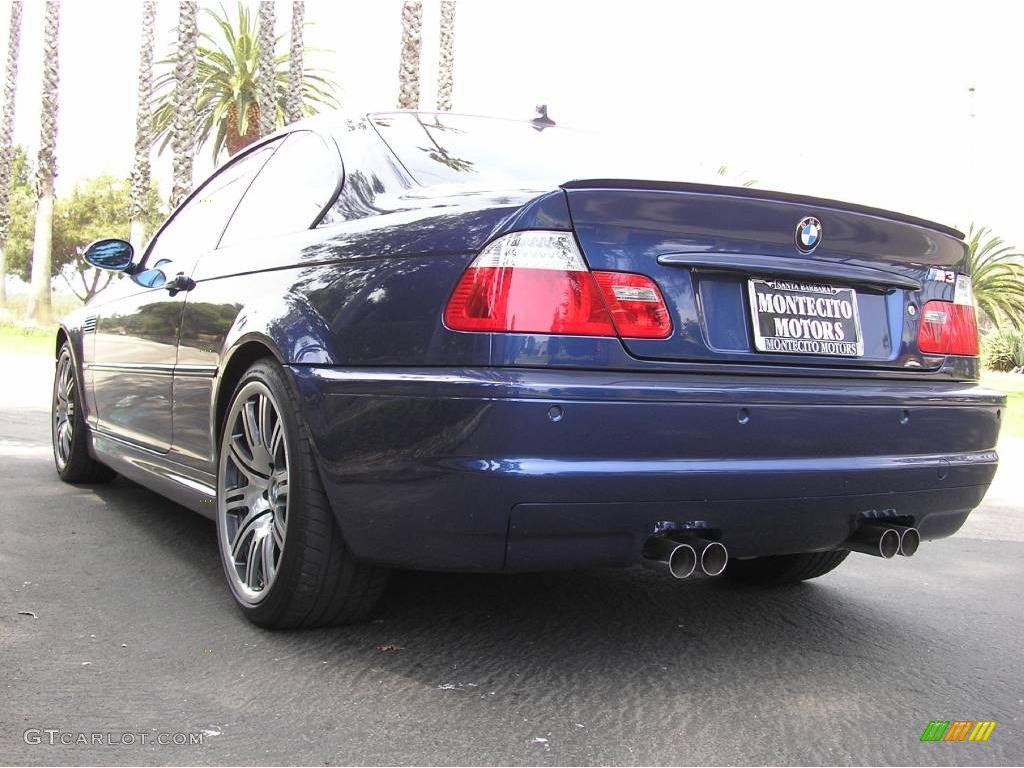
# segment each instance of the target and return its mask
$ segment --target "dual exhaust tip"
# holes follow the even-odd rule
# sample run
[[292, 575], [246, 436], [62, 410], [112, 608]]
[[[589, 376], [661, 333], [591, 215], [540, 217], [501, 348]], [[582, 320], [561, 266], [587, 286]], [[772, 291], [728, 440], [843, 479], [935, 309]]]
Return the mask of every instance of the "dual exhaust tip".
[[[668, 538], [664, 536], [653, 536], [648, 539], [643, 550], [642, 564], [646, 567], [667, 573], [677, 579], [705, 576], [712, 577], [722, 574], [728, 564], [728, 552], [724, 544], [694, 536], [687, 536], [678, 540]], [[860, 526], [844, 544], [843, 548], [889, 560], [897, 555], [911, 557], [917, 552], [921, 541], [919, 532], [916, 528], [892, 523], [869, 522]]]
[[642, 562], [645, 567], [665, 572], [677, 579], [684, 579], [696, 576], [718, 577], [724, 570], [728, 562], [728, 553], [724, 544], [691, 536], [679, 541], [660, 536], [655, 536], [648, 539], [644, 548]]
[[914, 556], [920, 545], [920, 534], [916, 528], [895, 524], [880, 522], [870, 522], [859, 527], [843, 546], [850, 550], [891, 560], [897, 554], [906, 557]]

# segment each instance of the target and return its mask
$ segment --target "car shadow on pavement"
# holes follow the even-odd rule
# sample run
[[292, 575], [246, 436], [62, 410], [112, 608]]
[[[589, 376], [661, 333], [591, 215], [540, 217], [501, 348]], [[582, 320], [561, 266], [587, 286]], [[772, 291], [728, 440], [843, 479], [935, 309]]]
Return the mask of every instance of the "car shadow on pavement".
[[[103, 673], [113, 695], [101, 699], [106, 715], [135, 728], [156, 727], [187, 703], [188, 723], [223, 734], [199, 762], [231, 761], [250, 754], [276, 763], [318, 762], [325, 749], [341, 763], [447, 762], [456, 764], [537, 763], [550, 742], [569, 763], [770, 763], [777, 752], [795, 763], [865, 762], [859, 751], [867, 733], [886, 746], [887, 762], [932, 763], [917, 738], [934, 711], [1009, 712], [1015, 706], [1020, 663], [1013, 648], [1000, 646], [992, 623], [970, 621], [957, 607], [965, 594], [976, 600], [990, 579], [984, 562], [1015, 563], [1018, 543], [961, 543], [954, 567], [939, 553], [896, 564], [857, 558], [816, 582], [778, 589], [740, 589], [718, 581], [678, 582], [641, 568], [506, 575], [395, 572], [377, 613], [360, 625], [296, 631], [265, 631], [249, 623], [235, 606], [223, 579], [212, 522], [122, 478], [106, 486], [74, 487], [53, 482], [52, 466], [35, 458], [18, 475], [22, 501], [15, 502], [17, 574], [26, 584], [15, 600], [41, 617], [8, 619], [9, 651], [24, 668], [81, 676]], [[48, 689], [23, 685], [15, 689], [17, 711], [50, 713], [55, 703]], [[96, 690], [80, 686], [73, 698], [58, 700], [64, 717], [92, 703]], [[50, 566], [53, 548], [73, 541], [72, 554], [56, 572]], [[167, 753], [167, 762], [196, 762], [198, 753]], [[1000, 673], [979, 676], [978, 658]], [[68, 753], [70, 762], [89, 762], [86, 755]], [[774, 740], [761, 743], [770, 725]], [[271, 740], [267, 723], [278, 723]]]
[[239, 637], [258, 636], [262, 646], [324, 663], [335, 660], [410, 677], [428, 685], [487, 694], [492, 688], [537, 678], [572, 678], [582, 685], [594, 676], [623, 685], [656, 684], [660, 675], [686, 663], [688, 679], [712, 677], [726, 667], [741, 667], [755, 679], [765, 653], [773, 655], [773, 666], [793, 664], [795, 669], [840, 658], [865, 665], [872, 674], [890, 674], [883, 657], [898, 647], [940, 642], [940, 638], [916, 636], [895, 610], [890, 613], [851, 590], [830, 585], [831, 576], [814, 583], [775, 589], [737, 588], [719, 580], [677, 581], [640, 568], [506, 575], [394, 572], [382, 604], [370, 620], [362, 625], [311, 630], [268, 632], [250, 625], [233, 606], [219, 564], [214, 527], [210, 521], [123, 479], [92, 489], [120, 519], [119, 529], [147, 540], [150, 556], [176, 560], [174, 568], [190, 575], [181, 599], [207, 603], [216, 608], [216, 620]]
[[[891, 563], [858, 555], [818, 581], [780, 589], [739, 589], [719, 581], [678, 582], [641, 568], [516, 575], [480, 575], [395, 572], [379, 610], [361, 625], [298, 631], [264, 631], [239, 613], [223, 580], [213, 522], [124, 479], [98, 486], [68, 486], [57, 481], [41, 427], [13, 432], [5, 447], [6, 493], [0, 497], [0, 562], [8, 576], [0, 597], [0, 643], [10, 682], [0, 721], [74, 724], [87, 729], [201, 728], [215, 736], [201, 750], [165, 751], [158, 761], [173, 764], [261, 763], [416, 764], [712, 764], [953, 763], [1020, 764], [1019, 740], [1000, 738], [966, 752], [924, 752], [920, 732], [934, 717], [989, 717], [1000, 721], [998, 736], [1020, 708], [1019, 595], [993, 586], [1020, 583], [1021, 541], [957, 537]], [[46, 753], [45, 762], [93, 764], [99, 754], [85, 749]], [[105, 752], [100, 762], [138, 764], [142, 752]], [[40, 762], [31, 752], [15, 753], [15, 762]]]

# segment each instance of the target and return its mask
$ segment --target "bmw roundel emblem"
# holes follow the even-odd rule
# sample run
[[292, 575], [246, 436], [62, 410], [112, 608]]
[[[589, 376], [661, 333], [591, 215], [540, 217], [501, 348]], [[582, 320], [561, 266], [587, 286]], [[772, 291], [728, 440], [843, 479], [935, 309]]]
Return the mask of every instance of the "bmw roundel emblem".
[[801, 251], [808, 253], [815, 249], [821, 241], [822, 235], [822, 226], [819, 220], [813, 217], [806, 217], [798, 223], [796, 230], [796, 244]]

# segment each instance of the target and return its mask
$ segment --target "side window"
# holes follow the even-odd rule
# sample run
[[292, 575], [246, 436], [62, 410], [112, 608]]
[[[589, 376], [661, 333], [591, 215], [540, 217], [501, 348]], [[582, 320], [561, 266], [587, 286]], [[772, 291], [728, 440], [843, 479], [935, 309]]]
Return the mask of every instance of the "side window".
[[283, 145], [261, 171], [244, 196], [229, 224], [220, 243], [221, 247], [310, 228], [317, 217], [330, 201], [337, 187], [340, 168], [336, 151], [315, 133], [304, 131], [290, 134]]
[[249, 184], [273, 153], [280, 141], [259, 148], [227, 166], [207, 181], [194, 197], [180, 210], [158, 235], [147, 254], [146, 265], [152, 267], [163, 261], [173, 261], [187, 273], [191, 271], [199, 257], [216, 246], [227, 222]]

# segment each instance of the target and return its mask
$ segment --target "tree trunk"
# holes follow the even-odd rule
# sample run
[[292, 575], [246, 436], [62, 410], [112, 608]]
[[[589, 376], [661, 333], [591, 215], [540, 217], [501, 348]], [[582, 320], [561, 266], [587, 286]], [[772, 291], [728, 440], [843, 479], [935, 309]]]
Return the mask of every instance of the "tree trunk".
[[31, 275], [31, 291], [28, 312], [30, 318], [40, 324], [48, 323], [51, 315], [51, 289], [53, 198], [54, 178], [56, 174], [55, 148], [57, 135], [59, 0], [46, 0], [43, 49], [44, 55], [40, 122], [41, 126], [37, 176], [37, 203]]
[[257, 39], [257, 74], [256, 81], [259, 105], [259, 128], [261, 137], [275, 132], [277, 114], [275, 72], [275, 37], [274, 33], [275, 19], [273, 0], [261, 0], [259, 4], [259, 25]]
[[288, 84], [287, 89], [285, 123], [289, 124], [297, 121], [302, 118], [302, 104], [304, 53], [304, 2], [300, 0], [294, 0], [292, 7]]
[[440, 36], [440, 47], [436, 107], [438, 111], [450, 111], [452, 107], [454, 52], [455, 0], [442, 0], [441, 5]]
[[150, 152], [152, 133], [152, 116], [151, 112], [154, 28], [156, 8], [155, 0], [145, 0], [143, 5], [137, 93], [137, 115], [135, 149], [135, 162], [131, 177], [130, 240], [137, 254], [141, 254], [145, 244], [146, 232], [144, 219], [151, 181]]
[[198, 31], [197, 26], [197, 3], [193, 0], [180, 0], [176, 62], [174, 71], [175, 83], [174, 101], [175, 105], [175, 121], [172, 129], [173, 167], [173, 183], [170, 202], [172, 209], [180, 205], [191, 192], [194, 156], [196, 140], [196, 112], [198, 87], [196, 73]]
[[146, 238], [148, 234], [145, 222], [141, 216], [137, 216], [133, 213], [130, 223], [129, 232], [129, 241], [133, 248], [136, 257], [141, 256], [145, 249], [147, 242]]
[[[88, 303], [96, 295], [107, 288], [114, 278], [114, 274], [108, 271], [92, 268], [81, 269], [85, 262], [79, 262], [78, 267], [73, 274], [77, 276], [82, 288], [81, 292], [77, 289], [75, 284], [63, 270], [61, 275], [67, 285], [74, 295], [84, 303]], [[90, 275], [91, 279], [86, 276]]]
[[15, 104], [22, 10], [22, 0], [15, 0], [11, 3], [9, 31], [2, 112], [0, 119], [0, 308], [5, 307], [7, 302], [6, 291], [6, 244], [10, 221], [10, 197], [12, 185], [13, 143], [13, 124]]
[[240, 133], [240, 125], [237, 107], [235, 103], [229, 105], [227, 116], [227, 128], [225, 140], [225, 145], [228, 151], [229, 157], [234, 155], [260, 138], [260, 108], [258, 103], [254, 101], [248, 103], [247, 112], [247, 128], [244, 134]]
[[422, 4], [417, 0], [404, 0], [402, 8], [402, 36], [399, 77], [399, 89], [398, 108], [403, 109], [419, 109], [420, 87], [419, 83], [420, 71], [421, 36], [422, 16]]
[[54, 198], [51, 179], [47, 189], [41, 189], [37, 202], [34, 233], [30, 294], [28, 313], [29, 318], [39, 325], [47, 324], [51, 317], [51, 305], [52, 233]]

